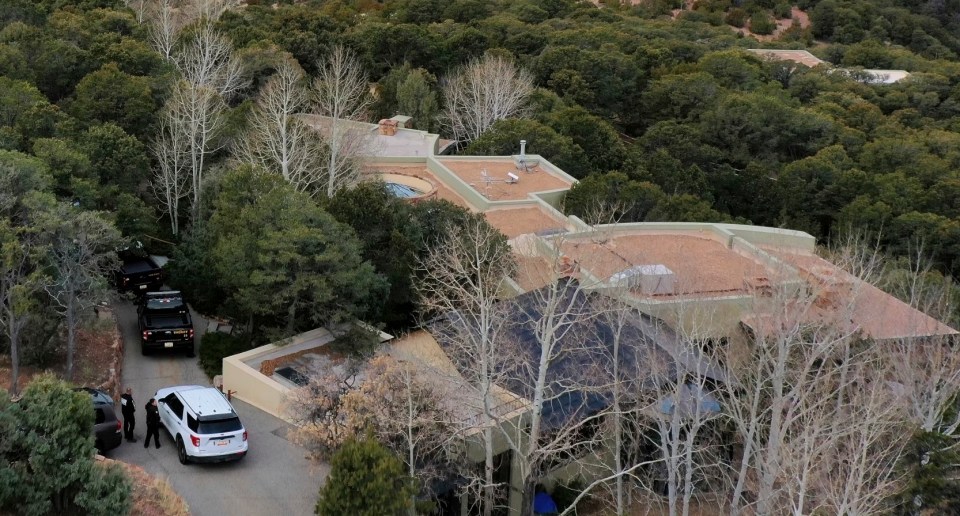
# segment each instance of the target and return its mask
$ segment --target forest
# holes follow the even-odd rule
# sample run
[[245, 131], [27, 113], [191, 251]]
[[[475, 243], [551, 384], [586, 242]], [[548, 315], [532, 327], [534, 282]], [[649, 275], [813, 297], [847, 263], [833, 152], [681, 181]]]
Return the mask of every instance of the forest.
[[[174, 256], [173, 279], [205, 313], [220, 313], [268, 330], [263, 338], [303, 330], [291, 321], [311, 325], [357, 316], [392, 329], [410, 327], [417, 302], [409, 278], [414, 263], [440, 231], [425, 214], [438, 209], [459, 221], [469, 218], [452, 206], [407, 207], [376, 191], [321, 189], [249, 174], [250, 137], [265, 123], [261, 91], [285, 69], [297, 84], [328, 70], [333, 49], [345, 50], [371, 88], [359, 118], [375, 120], [402, 112], [413, 115], [418, 127], [451, 136], [444, 86], [459, 68], [486, 55], [512, 62], [531, 85], [524, 106], [470, 138], [459, 138], [458, 153], [513, 154], [518, 139], [580, 180], [565, 199], [564, 210], [587, 218], [598, 211], [617, 221], [730, 221], [805, 230], [825, 244], [856, 232], [897, 258], [922, 252], [944, 276], [960, 269], [960, 16], [956, 0], [807, 0], [795, 6], [809, 14], [809, 27], [795, 20], [772, 41], [761, 43], [744, 34], [741, 22], [790, 16], [791, 8], [769, 0], [674, 2], [655, 0], [628, 7], [614, 2], [441, 0], [262, 2], [197, 1], [192, 14], [178, 1], [60, 0], [12, 0], [0, 13], [0, 155], [12, 243], [46, 224], [32, 195], [44, 197], [48, 212], [65, 203], [115, 228], [126, 242], [142, 241], [150, 251]], [[831, 69], [763, 59], [745, 48], [804, 48], [835, 66], [908, 70], [910, 78], [893, 84], [875, 84]], [[58, 320], [55, 311], [36, 309], [38, 315], [9, 326], [5, 341], [25, 339], [28, 360], [43, 364]], [[281, 273], [291, 264], [262, 258], [285, 244], [301, 251], [331, 239], [330, 255], [304, 266], [318, 274], [291, 287]], [[210, 125], [192, 133], [186, 163], [171, 157], [179, 112], [171, 106], [186, 99], [202, 107]], [[34, 308], [58, 304], [36, 281], [55, 276], [49, 263], [39, 258], [9, 284], [26, 281]], [[218, 44], [220, 76], [205, 82], [191, 56], [201, 42]], [[190, 169], [191, 181], [173, 184], [163, 178]], [[246, 219], [269, 221], [259, 233], [238, 222]], [[316, 142], [317, 157], [330, 150], [328, 143]], [[363, 286], [340, 296], [345, 284]], [[36, 239], [37, 250], [54, 244]]]
[[[12, 363], [14, 393], [19, 363], [45, 367], [66, 347], [69, 372], [75, 332], [105, 297], [117, 250], [142, 244], [150, 253], [171, 256], [170, 284], [186, 293], [196, 310], [236, 321], [241, 335], [217, 349], [212, 364], [228, 353], [313, 328], [358, 319], [395, 333], [416, 327], [426, 302], [414, 286], [433, 245], [450, 233], [486, 225], [482, 217], [440, 200], [408, 205], [376, 183], [355, 185], [359, 166], [335, 137], [309, 136], [297, 115], [308, 111], [370, 122], [404, 113], [420, 128], [457, 140], [454, 154], [513, 155], [519, 140], [579, 180], [563, 201], [563, 209], [590, 222], [727, 221], [807, 231], [825, 245], [855, 236], [888, 254], [895, 269], [920, 256], [932, 262], [931, 282], [960, 274], [960, 0], [686, 0], [603, 1], [532, 0], [4, 0], [0, 15], [0, 348]], [[471, 132], [456, 123], [452, 85], [481, 63], [497, 65], [523, 87], [522, 104]], [[928, 505], [956, 503], [952, 483], [938, 484], [952, 465], [938, 462], [903, 493], [922, 492]], [[806, 49], [827, 63], [813, 68], [751, 53], [751, 48]], [[861, 69], [906, 70], [910, 77], [890, 85], [873, 81]], [[368, 335], [347, 335], [347, 351], [364, 352], [377, 343]], [[492, 254], [503, 253], [507, 238], [497, 234], [486, 240]], [[352, 86], [351, 104], [338, 101], [333, 85]]]

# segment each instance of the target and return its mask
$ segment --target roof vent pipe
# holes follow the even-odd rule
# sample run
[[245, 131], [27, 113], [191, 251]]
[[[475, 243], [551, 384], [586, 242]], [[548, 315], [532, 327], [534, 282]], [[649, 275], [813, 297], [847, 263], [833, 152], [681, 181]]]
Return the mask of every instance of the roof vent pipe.
[[526, 140], [520, 140], [520, 155], [521, 159], [525, 159], [525, 154]]

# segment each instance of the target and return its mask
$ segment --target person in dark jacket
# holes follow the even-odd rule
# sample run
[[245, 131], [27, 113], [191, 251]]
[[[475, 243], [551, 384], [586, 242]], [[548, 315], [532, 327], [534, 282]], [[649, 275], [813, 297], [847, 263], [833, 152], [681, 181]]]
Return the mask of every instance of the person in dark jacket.
[[126, 440], [130, 442], [137, 442], [134, 434], [135, 422], [135, 405], [132, 396], [132, 389], [127, 387], [124, 394], [121, 397], [121, 410], [124, 421], [124, 435]]
[[147, 433], [145, 439], [144, 448], [148, 447], [150, 441], [150, 437], [154, 436], [156, 448], [160, 448], [159, 435], [160, 418], [156, 399], [152, 397], [145, 407], [146, 413]]

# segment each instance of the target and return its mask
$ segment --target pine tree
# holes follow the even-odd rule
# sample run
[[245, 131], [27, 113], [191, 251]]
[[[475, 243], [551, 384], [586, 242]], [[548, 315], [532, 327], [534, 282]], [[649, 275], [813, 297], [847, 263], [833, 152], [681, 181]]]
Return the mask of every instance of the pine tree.
[[377, 441], [368, 436], [363, 440], [349, 439], [331, 459], [331, 471], [326, 483], [320, 490], [315, 512], [319, 516], [337, 516], [349, 514], [356, 516], [379, 516], [407, 514], [411, 509], [411, 500], [414, 493], [414, 483], [405, 473], [403, 464]]

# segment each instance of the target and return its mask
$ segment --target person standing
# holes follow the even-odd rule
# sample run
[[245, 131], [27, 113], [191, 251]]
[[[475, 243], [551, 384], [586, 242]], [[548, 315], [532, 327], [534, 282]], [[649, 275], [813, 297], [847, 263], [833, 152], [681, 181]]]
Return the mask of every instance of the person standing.
[[121, 397], [121, 410], [124, 421], [124, 435], [126, 440], [130, 442], [137, 442], [134, 434], [135, 422], [135, 406], [131, 388], [127, 387], [124, 394]]
[[160, 448], [159, 435], [160, 418], [156, 399], [152, 397], [145, 407], [146, 413], [147, 433], [145, 439], [144, 448], [149, 447], [150, 437], [154, 436], [156, 448]]

